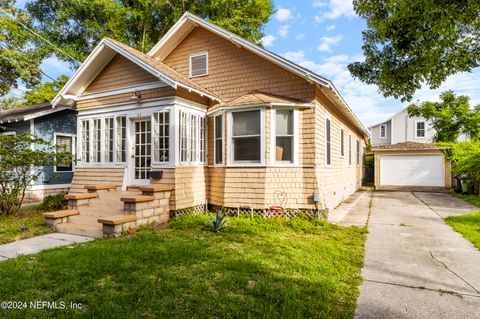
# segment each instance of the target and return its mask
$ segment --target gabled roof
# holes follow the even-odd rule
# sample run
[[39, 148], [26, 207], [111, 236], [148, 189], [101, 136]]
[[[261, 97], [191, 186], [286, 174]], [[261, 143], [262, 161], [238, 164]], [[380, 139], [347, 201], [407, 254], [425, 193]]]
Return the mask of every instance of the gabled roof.
[[309, 82], [325, 89], [328, 94], [335, 97], [334, 102], [338, 101], [340, 106], [351, 115], [358, 128], [368, 136], [369, 132], [356, 116], [335, 87], [331, 81], [321, 76], [278, 55], [258, 46], [243, 38], [208, 22], [186, 11], [179, 20], [174, 25], [148, 53], [147, 56], [154, 56], [161, 61], [194, 29], [198, 26], [200, 26], [221, 37], [233, 43], [237, 46], [245, 49], [293, 73]]
[[232, 106], [245, 106], [250, 105], [261, 106], [296, 106], [313, 107], [313, 103], [309, 103], [302, 100], [296, 99], [274, 94], [257, 91], [251, 92], [236, 98], [226, 103], [220, 104], [225, 107]]
[[404, 143], [400, 143], [389, 145], [385, 145], [377, 146], [373, 148], [373, 151], [383, 151], [381, 150], [388, 151], [420, 151], [439, 150], [443, 150], [447, 148], [433, 144], [426, 143], [410, 142], [402, 142]]
[[112, 39], [104, 38], [100, 42], [58, 94], [52, 102], [53, 107], [62, 104], [66, 104], [68, 100], [76, 100], [78, 96], [82, 94], [91, 82], [111, 60], [116, 54], [120, 54], [159, 79], [159, 80], [176, 89], [180, 87], [211, 99], [220, 102], [220, 99], [187, 77], [184, 76], [165, 64], [139, 51]]
[[67, 108], [62, 108], [52, 109], [51, 103], [44, 103], [42, 104], [38, 104], [26, 106], [19, 107], [2, 111], [0, 111], [0, 124], [12, 122], [16, 122], [28, 120], [60, 111]]

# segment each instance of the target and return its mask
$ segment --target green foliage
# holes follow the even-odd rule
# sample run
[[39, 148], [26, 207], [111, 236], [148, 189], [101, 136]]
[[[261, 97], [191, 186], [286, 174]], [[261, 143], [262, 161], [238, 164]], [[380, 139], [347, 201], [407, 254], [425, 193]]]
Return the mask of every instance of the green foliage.
[[[39, 178], [45, 170], [47, 165], [54, 165], [58, 162], [67, 162], [71, 161], [71, 154], [66, 152], [65, 149], [58, 148], [45, 140], [26, 134], [19, 135], [0, 135], [0, 213], [10, 214], [19, 209], [24, 199], [26, 188]], [[31, 145], [36, 145], [33, 151]]]
[[[259, 42], [263, 35], [262, 28], [274, 10], [272, 0], [208, 0], [204, 1], [188, 0], [179, 1], [161, 0], [156, 1], [146, 0], [135, 1], [125, 0], [65, 0], [61, 1], [53, 0], [35, 0], [27, 3], [26, 8], [33, 18], [39, 31], [46, 35], [49, 40], [80, 61], [83, 61], [93, 48], [103, 37], [108, 36], [131, 46], [145, 53], [155, 45], [158, 41], [185, 11], [189, 11], [254, 42]], [[64, 60], [77, 64], [68, 57], [61, 56]]]
[[450, 216], [445, 219], [446, 223], [453, 227], [457, 232], [461, 233], [464, 237], [470, 241], [480, 250], [480, 212], [459, 216]]
[[226, 216], [220, 212], [216, 212], [213, 217], [210, 214], [209, 216], [211, 220], [212, 224], [212, 231], [217, 232], [218, 232], [227, 226], [226, 221]]
[[42, 214], [36, 210], [36, 206], [28, 209], [23, 209], [15, 214], [8, 215], [0, 214], [0, 244], [3, 244], [27, 238], [46, 234], [52, 232], [52, 229], [46, 225], [45, 220]]
[[373, 151], [372, 142], [371, 144], [371, 139], [368, 139], [366, 146], [366, 151], [367, 153], [371, 153]]
[[37, 211], [46, 212], [62, 210], [67, 208], [68, 202], [65, 198], [65, 193], [60, 193], [56, 195], [51, 195], [44, 198], [43, 202], [39, 205], [36, 208]]
[[404, 100], [411, 100], [412, 96], [424, 83], [433, 89], [438, 88], [447, 77], [458, 72], [470, 71], [474, 68], [479, 66], [480, 58], [480, 1], [476, 0], [455, 1], [435, 0], [398, 0], [394, 1], [374, 0], [353, 0], [354, 8], [357, 14], [366, 20], [367, 28], [363, 33], [363, 50], [365, 57], [364, 62], [356, 62], [349, 65], [349, 69], [353, 76], [369, 84], [376, 84], [385, 97], [392, 96]]
[[40, 104], [52, 101], [57, 94], [66, 83], [68, 81], [69, 77], [65, 75], [61, 75], [54, 81], [49, 82], [45, 82], [25, 92], [24, 101], [25, 105]]
[[473, 205], [480, 207], [480, 196], [478, 195], [469, 194], [451, 193], [452, 196], [458, 198], [459, 198], [472, 204]]
[[450, 149], [446, 151], [446, 156], [451, 160], [453, 165], [452, 170], [455, 175], [468, 175], [472, 180], [476, 182], [480, 182], [480, 140], [475, 142], [463, 142], [452, 144], [440, 144], [443, 145], [450, 145]]
[[[238, 218], [229, 218], [229, 227], [216, 234], [203, 227], [153, 229], [138, 231], [135, 236], [104, 240], [53, 249], [3, 262], [0, 268], [0, 300], [58, 300], [82, 303], [82, 309], [42, 309], [0, 310], [0, 317], [35, 318], [330, 318], [353, 318], [360, 285], [366, 234], [365, 230], [351, 227], [316, 227], [314, 233], [293, 229], [273, 220]], [[186, 223], [190, 219], [209, 225], [209, 219], [204, 213], [190, 217], [180, 217]], [[249, 227], [238, 224], [245, 221], [253, 223]]]
[[466, 134], [472, 140], [480, 140], [480, 104], [471, 110], [469, 103], [469, 97], [462, 95], [457, 97], [452, 91], [445, 91], [440, 96], [440, 102], [423, 102], [420, 106], [413, 104], [408, 107], [408, 112], [410, 116], [421, 116], [431, 121], [432, 125], [436, 132], [433, 140], [437, 142], [456, 142], [460, 134]]

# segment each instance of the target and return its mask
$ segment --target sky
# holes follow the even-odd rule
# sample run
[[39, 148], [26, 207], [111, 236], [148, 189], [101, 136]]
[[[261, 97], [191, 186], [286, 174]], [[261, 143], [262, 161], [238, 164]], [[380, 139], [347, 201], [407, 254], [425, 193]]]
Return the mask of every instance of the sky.
[[[358, 17], [354, 12], [351, 0], [275, 0], [275, 7], [276, 11], [264, 28], [265, 35], [262, 41], [265, 48], [309, 69], [318, 74], [331, 80], [341, 94], [363, 124], [367, 127], [386, 120], [391, 116], [409, 105], [393, 98], [384, 98], [378, 91], [376, 86], [367, 85], [360, 81], [353, 79], [347, 68], [348, 63], [363, 60], [362, 45], [362, 31], [366, 29], [365, 21]], [[480, 68], [476, 68], [472, 73], [461, 73], [451, 76], [438, 90], [430, 90], [425, 86], [414, 95], [413, 101], [437, 101], [440, 93], [447, 90], [453, 90], [457, 93], [470, 96], [472, 105], [480, 104]], [[72, 75], [73, 71], [65, 64], [53, 58], [44, 61], [41, 69], [51, 76], [55, 77], [62, 74]]]

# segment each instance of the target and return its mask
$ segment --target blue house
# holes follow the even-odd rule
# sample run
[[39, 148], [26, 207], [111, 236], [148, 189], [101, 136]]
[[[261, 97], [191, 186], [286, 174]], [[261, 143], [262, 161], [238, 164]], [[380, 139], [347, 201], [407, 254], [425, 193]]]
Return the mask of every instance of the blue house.
[[[51, 103], [45, 103], [6, 110], [0, 112], [0, 134], [16, 134], [29, 133], [57, 145], [65, 145], [66, 149], [72, 152], [74, 160], [76, 157], [76, 112], [66, 107], [56, 108], [52, 108]], [[41, 201], [46, 196], [60, 193], [61, 192], [68, 192], [75, 167], [75, 159], [71, 164], [60, 164], [56, 166], [48, 166], [42, 176], [28, 189], [24, 203]], [[41, 147], [39, 144], [32, 147]]]

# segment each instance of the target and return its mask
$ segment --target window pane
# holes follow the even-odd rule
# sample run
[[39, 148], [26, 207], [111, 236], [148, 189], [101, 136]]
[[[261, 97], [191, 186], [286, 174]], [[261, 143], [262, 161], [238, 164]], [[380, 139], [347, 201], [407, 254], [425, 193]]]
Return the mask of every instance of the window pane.
[[215, 138], [221, 138], [223, 133], [222, 129], [223, 123], [222, 119], [222, 115], [219, 115], [215, 117]]
[[279, 135], [293, 135], [293, 111], [291, 110], [277, 110], [276, 113], [276, 134]]
[[90, 161], [90, 129], [89, 122], [88, 120], [84, 120], [83, 122], [82, 120], [82, 151], [81, 158], [82, 162], [87, 163]]
[[[60, 153], [61, 152], [65, 152], [71, 154], [73, 153], [73, 141], [72, 137], [68, 136], [57, 136], [56, 139], [56, 144], [59, 148]], [[61, 162], [57, 163], [56, 170], [59, 171], [72, 171], [73, 167], [72, 165], [72, 161], [67, 162], [66, 160], [65, 162]]]
[[155, 113], [154, 116], [155, 123], [154, 124], [154, 157], [155, 161], [160, 162], [169, 162], [169, 110], [163, 112]]
[[260, 161], [260, 136], [255, 137], [247, 137], [235, 138], [233, 139], [234, 155], [234, 161]]
[[257, 110], [255, 111], [237, 112], [233, 113], [233, 136], [257, 135], [261, 134], [260, 133], [260, 111]]
[[215, 163], [218, 164], [222, 163], [223, 157], [222, 147], [223, 147], [222, 139], [216, 139], [215, 144], [215, 152], [216, 150], [215, 157]]
[[223, 115], [219, 115], [215, 117], [215, 164], [221, 164], [223, 161]]
[[291, 137], [277, 137], [276, 140], [276, 160], [279, 161], [292, 161], [292, 150], [293, 138]]

